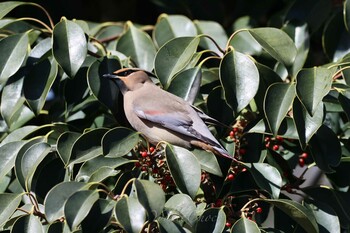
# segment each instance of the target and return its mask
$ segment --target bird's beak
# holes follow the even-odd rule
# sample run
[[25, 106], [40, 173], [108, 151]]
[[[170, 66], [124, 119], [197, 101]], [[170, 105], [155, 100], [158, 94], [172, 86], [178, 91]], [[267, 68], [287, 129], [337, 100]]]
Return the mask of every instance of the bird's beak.
[[105, 78], [114, 79], [118, 79], [120, 78], [116, 75], [112, 74], [104, 74], [103, 77]]

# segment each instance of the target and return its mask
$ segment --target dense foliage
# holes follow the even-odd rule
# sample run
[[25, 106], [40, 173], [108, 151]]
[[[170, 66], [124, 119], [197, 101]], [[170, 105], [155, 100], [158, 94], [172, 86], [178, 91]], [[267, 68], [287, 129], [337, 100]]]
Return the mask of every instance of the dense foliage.
[[[350, 1], [339, 2], [327, 0], [311, 1], [285, 1], [282, 8], [261, 22], [248, 15], [237, 18], [229, 29], [214, 21], [192, 20], [183, 15], [160, 15], [155, 25], [139, 25], [130, 21], [96, 23], [64, 18], [55, 24], [47, 11], [38, 4], [26, 2], [0, 2], [0, 86], [1, 96], [0, 113], [0, 232], [250, 232], [348, 232], [350, 228], [349, 192], [350, 178], [350, 54]], [[183, 98], [221, 122], [224, 126], [214, 125], [209, 128], [235, 158], [231, 160], [197, 149], [189, 150], [166, 143], [151, 146], [142, 135], [130, 127], [123, 113], [122, 98], [116, 84], [101, 76], [123, 67], [137, 67], [155, 73], [154, 81], [162, 88]], [[11, 11], [20, 7], [39, 8], [47, 18], [47, 23], [31, 17], [19, 18], [5, 18]]]

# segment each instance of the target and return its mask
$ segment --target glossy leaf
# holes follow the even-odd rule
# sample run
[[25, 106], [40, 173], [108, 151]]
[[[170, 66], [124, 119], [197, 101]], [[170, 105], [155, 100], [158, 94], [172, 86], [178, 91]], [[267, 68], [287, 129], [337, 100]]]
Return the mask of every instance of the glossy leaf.
[[0, 144], [0, 146], [10, 142], [18, 141], [23, 139], [34, 131], [39, 128], [38, 126], [30, 125], [25, 125], [27, 126], [23, 126], [23, 127], [16, 130], [15, 130], [8, 135]]
[[315, 233], [319, 232], [319, 229], [314, 215], [312, 211], [303, 206], [299, 203], [291, 200], [283, 199], [273, 200], [269, 199], [265, 199], [264, 201], [274, 205], [276, 207], [283, 211], [285, 213], [298, 223], [306, 232], [311, 233]]
[[90, 177], [88, 181], [89, 183], [94, 182], [101, 182], [107, 178], [110, 177], [116, 176], [119, 172], [110, 167], [106, 166], [104, 167], [100, 167], [94, 172], [93, 173]]
[[312, 203], [306, 203], [306, 207], [312, 210], [317, 222], [319, 226], [320, 232], [325, 231], [325, 232], [340, 233], [341, 226], [340, 225], [339, 219], [337, 215], [333, 209], [329, 206], [319, 202], [314, 202]]
[[63, 182], [56, 185], [56, 186], [51, 189], [45, 198], [44, 202], [45, 210], [46, 217], [49, 222], [53, 222], [60, 218], [64, 216], [64, 205], [70, 196], [72, 195], [79, 190], [83, 189], [86, 184], [85, 183], [75, 182]]
[[174, 194], [165, 204], [165, 209], [171, 211], [176, 211], [175, 215], [180, 214], [181, 217], [184, 218], [187, 223], [192, 227], [194, 226], [197, 221], [196, 211], [196, 207], [192, 200], [188, 195], [184, 194]]
[[199, 149], [195, 149], [191, 151], [196, 157], [200, 164], [202, 169], [210, 173], [218, 176], [221, 177], [223, 176], [220, 166], [216, 157], [213, 153], [203, 150]]
[[344, 8], [343, 12], [344, 16], [344, 20], [345, 26], [347, 31], [350, 32], [350, 2], [349, 0], [345, 0], [344, 3]]
[[264, 101], [264, 110], [267, 121], [270, 129], [273, 135], [277, 135], [280, 126], [287, 113], [289, 110], [295, 96], [295, 85], [291, 84], [283, 83], [275, 83], [270, 86], [267, 91]]
[[257, 93], [259, 85], [259, 73], [253, 61], [247, 56], [237, 51], [232, 50], [225, 55], [220, 64], [220, 80], [222, 85], [224, 89], [225, 99], [228, 105], [233, 109], [235, 113], [238, 113], [247, 106]]
[[57, 140], [57, 151], [61, 159], [66, 166], [68, 163], [72, 152], [72, 148], [75, 142], [81, 135], [80, 133], [73, 132], [67, 131], [60, 135]]
[[[220, 48], [220, 49], [224, 49], [228, 38], [227, 37], [226, 33], [222, 26], [218, 23], [214, 21], [196, 20], [194, 22], [198, 32], [198, 34], [203, 34], [211, 37], [217, 44]], [[200, 46], [204, 48], [204, 49], [208, 49], [213, 51], [220, 55], [222, 53], [214, 43], [208, 38], [202, 37], [200, 44]]]
[[81, 228], [83, 232], [100, 232], [107, 226], [111, 219], [113, 211], [115, 205], [115, 201], [99, 198], [94, 204], [91, 209], [89, 213], [82, 222], [81, 224]]
[[297, 94], [300, 100], [307, 110], [309, 115], [313, 116], [315, 112], [322, 100], [325, 95], [330, 91], [332, 80], [332, 70], [320, 67], [313, 67], [315, 68], [304, 69], [300, 70], [297, 75], [297, 81], [296, 88]]
[[22, 141], [14, 141], [16, 142], [12, 142], [2, 145], [0, 148], [0, 180], [4, 178], [8, 172], [10, 172], [13, 167], [14, 167], [17, 154], [21, 148], [26, 142]]
[[158, 51], [156, 55], [154, 64], [155, 72], [161, 83], [164, 88], [167, 89], [173, 77], [183, 69], [190, 61], [196, 51], [200, 41], [200, 38], [196, 37], [180, 37], [172, 40], [163, 45]]
[[201, 80], [202, 73], [200, 68], [199, 67], [195, 67], [180, 72], [173, 78], [167, 90], [167, 91], [180, 97], [192, 104], [193, 104], [200, 88]]
[[345, 92], [347, 93], [339, 93], [338, 99], [344, 111], [348, 118], [349, 120], [350, 118], [350, 91]]
[[163, 14], [159, 16], [158, 21], [153, 32], [153, 38], [156, 42], [157, 46], [160, 47], [162, 46], [171, 39], [181, 37], [196, 36], [197, 34], [196, 28], [191, 20], [186, 17], [182, 15], [169, 15]]
[[0, 193], [0, 226], [2, 226], [8, 221], [11, 216], [15, 211], [20, 203], [22, 198], [22, 195], [20, 194], [6, 193]]
[[52, 51], [55, 58], [58, 63], [62, 68], [67, 75], [71, 77], [74, 77], [83, 63], [87, 54], [87, 43], [83, 29], [79, 25], [72, 21], [63, 18], [54, 28], [53, 33]]
[[102, 150], [104, 155], [108, 157], [118, 157], [126, 155], [129, 152], [134, 148], [139, 141], [140, 140], [139, 135], [140, 134], [127, 128], [121, 127], [117, 127], [110, 130], [103, 136], [102, 141]]
[[0, 19], [1, 19], [11, 11], [18, 6], [26, 4], [29, 4], [25, 2], [15, 1], [8, 1], [0, 3]]
[[97, 128], [99, 129], [95, 129], [83, 134], [75, 141], [71, 150], [71, 155], [69, 161], [70, 164], [75, 163], [80, 163], [98, 156], [102, 154], [101, 142], [102, 138], [104, 135], [108, 130], [104, 128]]
[[151, 38], [144, 32], [137, 28], [130, 22], [127, 23], [128, 28], [126, 32], [119, 38], [118, 43], [116, 49], [126, 55], [131, 57], [131, 58], [135, 63], [137, 67], [150, 71], [153, 70], [153, 63], [156, 52], [155, 46], [152, 42]]
[[145, 180], [135, 180], [135, 185], [137, 193], [137, 197], [141, 205], [146, 209], [148, 217], [151, 219], [155, 219], [156, 218], [161, 214], [164, 207], [165, 201], [165, 195], [163, 191], [159, 185], [153, 182]]
[[184, 233], [188, 232], [178, 224], [175, 222], [165, 218], [159, 217], [157, 220], [157, 221], [159, 225], [160, 231], [161, 233], [165, 232], [178, 233]]
[[64, 215], [67, 222], [71, 230], [73, 230], [77, 228], [77, 227], [83, 220], [88, 214], [94, 203], [98, 200], [99, 196], [97, 191], [86, 190], [82, 190], [76, 192], [69, 197], [65, 203], [64, 208]]
[[295, 98], [294, 102], [293, 103], [293, 118], [298, 132], [299, 138], [299, 140], [303, 148], [305, 148], [307, 143], [309, 142], [312, 137], [316, 132], [321, 125], [322, 125], [324, 113], [324, 109], [323, 104], [319, 104], [313, 117], [309, 114], [301, 103], [298, 98]]
[[123, 197], [117, 201], [115, 208], [115, 214], [118, 222], [121, 224], [125, 231], [132, 233], [139, 233], [143, 226], [145, 221], [146, 221], [146, 211], [140, 203], [135, 197]]
[[9, 36], [5, 38], [0, 41], [0, 55], [1, 53], [0, 62], [0, 84], [3, 85], [7, 81], [9, 77], [16, 73], [21, 66], [26, 57], [29, 41], [27, 32], [22, 34], [17, 34]]
[[40, 221], [39, 218], [31, 214], [27, 215], [26, 215], [19, 218], [15, 221], [12, 227], [12, 232], [17, 232], [30, 233], [34, 232], [39, 233], [44, 233], [44, 229], [43, 226]]
[[33, 66], [29, 74], [25, 76], [23, 84], [23, 88], [25, 99], [26, 97], [27, 102], [32, 110], [38, 116], [45, 103], [48, 94], [55, 80], [58, 70], [56, 63], [51, 59], [46, 59]]
[[222, 208], [211, 208], [209, 209], [208, 209], [199, 217], [196, 229], [196, 233], [205, 232], [220, 233], [224, 231], [226, 220], [226, 215]]
[[342, 155], [341, 146], [339, 141], [335, 133], [331, 129], [324, 125], [322, 125], [313, 136], [310, 141], [311, 152], [316, 163], [319, 168], [325, 172], [333, 172], [332, 167], [336, 167], [339, 163]]
[[118, 58], [112, 58], [104, 57], [102, 61], [96, 60], [90, 67], [87, 74], [89, 87], [93, 95], [103, 104], [111, 110], [115, 115], [118, 111], [118, 99], [119, 89], [115, 83], [112, 80], [101, 77], [105, 74], [110, 74], [117, 70], [121, 68], [121, 64]]
[[261, 231], [259, 229], [258, 225], [254, 222], [245, 218], [240, 218], [240, 219], [236, 221], [232, 227], [230, 233], [239, 233], [243, 232], [256, 233], [260, 233]]
[[259, 28], [249, 29], [248, 31], [261, 46], [274, 58], [286, 66], [291, 66], [293, 63], [297, 54], [297, 50], [295, 45], [293, 41], [286, 33], [279, 29], [265, 27], [267, 28]]
[[274, 167], [268, 164], [264, 163], [253, 163], [249, 164], [246, 164], [250, 172], [258, 186], [262, 189], [266, 190], [273, 198], [278, 199], [282, 185], [282, 178], [278, 170]]
[[189, 195], [194, 198], [198, 190], [200, 185], [201, 167], [198, 161], [194, 155], [189, 151], [181, 147], [173, 146], [168, 144], [165, 150], [166, 154], [166, 158], [170, 172], [173, 178], [176, 185], [180, 191]]

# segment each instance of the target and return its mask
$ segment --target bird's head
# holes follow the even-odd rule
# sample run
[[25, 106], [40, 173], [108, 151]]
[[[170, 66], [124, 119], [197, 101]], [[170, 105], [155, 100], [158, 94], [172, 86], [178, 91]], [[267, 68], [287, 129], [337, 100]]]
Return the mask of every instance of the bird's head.
[[123, 94], [124, 94], [129, 91], [134, 91], [142, 87], [147, 83], [152, 83], [152, 81], [149, 77], [149, 75], [155, 76], [153, 74], [144, 70], [135, 68], [125, 68], [116, 71], [111, 74], [106, 74], [102, 77], [106, 77], [115, 81], [122, 93]]

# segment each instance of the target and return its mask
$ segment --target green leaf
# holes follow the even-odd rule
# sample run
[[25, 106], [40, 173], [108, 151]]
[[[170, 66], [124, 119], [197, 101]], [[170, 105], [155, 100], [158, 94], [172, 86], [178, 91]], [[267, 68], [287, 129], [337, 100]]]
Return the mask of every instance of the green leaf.
[[196, 207], [193, 201], [188, 195], [184, 194], [174, 194], [165, 204], [165, 209], [171, 211], [176, 211], [175, 215], [180, 214], [181, 217], [192, 227], [194, 227], [195, 223], [197, 222]]
[[258, 226], [255, 222], [252, 221], [247, 219], [248, 218], [241, 218], [235, 222], [231, 229], [230, 233], [239, 233], [244, 232], [255, 233], [259, 233], [261, 232]]
[[0, 3], [0, 19], [1, 19], [11, 11], [18, 6], [27, 4], [29, 4], [25, 2], [13, 1], [8, 1]]
[[27, 54], [29, 42], [28, 35], [26, 32], [21, 34], [17, 34], [9, 36], [5, 38], [0, 41], [0, 55], [1, 53], [0, 62], [0, 84], [3, 85], [7, 80], [11, 76], [16, 73], [21, 66], [25, 59]]
[[121, 52], [127, 56], [130, 56], [135, 63], [137, 67], [150, 71], [153, 70], [153, 63], [156, 52], [156, 50], [152, 41], [148, 34], [137, 28], [130, 22], [127, 22], [128, 30], [119, 38], [116, 50]]
[[83, 63], [86, 57], [87, 53], [87, 41], [83, 29], [77, 24], [64, 18], [54, 27], [53, 34], [52, 50], [55, 58], [58, 63], [62, 68], [67, 75], [71, 77], [74, 77]]
[[4, 145], [5, 144], [10, 142], [19, 141], [23, 139], [34, 131], [40, 127], [32, 125], [31, 125], [27, 125], [22, 127], [18, 129], [17, 129], [12, 132], [1, 142], [0, 146]]
[[132, 197], [127, 197], [125, 196], [120, 199], [117, 202], [115, 206], [115, 213], [117, 220], [122, 226], [126, 232], [135, 233], [139, 233], [143, 226], [145, 221], [146, 221], [146, 211], [137, 199], [138, 198]]
[[45, 198], [44, 202], [46, 218], [51, 223], [55, 221], [64, 216], [64, 208], [65, 204], [69, 197], [79, 190], [83, 189], [84, 188], [86, 184], [85, 183], [75, 182], [62, 182], [53, 187], [48, 193]]
[[117, 127], [110, 130], [103, 136], [102, 141], [102, 148], [103, 154], [107, 157], [118, 157], [126, 155], [129, 152], [134, 148], [139, 141], [140, 140], [139, 133], [136, 132], [127, 128], [121, 127]]
[[273, 135], [277, 135], [280, 126], [287, 113], [289, 110], [295, 96], [295, 84], [279, 83], [275, 83], [270, 86], [267, 91], [264, 101], [264, 108], [265, 116], [268, 122], [270, 128]]
[[95, 202], [98, 200], [99, 196], [98, 191], [86, 190], [82, 190], [76, 192], [69, 197], [65, 203], [64, 208], [64, 215], [67, 222], [71, 230], [75, 230], [77, 227], [84, 219], [88, 214]]
[[23, 89], [24, 95], [30, 107], [35, 114], [39, 116], [40, 112], [44, 105], [48, 94], [54, 82], [58, 72], [58, 68], [56, 63], [51, 59], [46, 59], [37, 63], [31, 70], [29, 74], [25, 76], [23, 84]]
[[156, 23], [155, 28], [153, 31], [153, 38], [156, 42], [157, 46], [160, 47], [164, 45], [165, 43], [174, 38], [182, 37], [195, 36], [197, 35], [196, 27], [194, 25], [192, 21], [185, 16], [181, 15], [169, 15], [163, 14], [159, 16], [157, 24]]
[[20, 203], [22, 198], [22, 194], [4, 193], [0, 193], [0, 227], [4, 225], [15, 211], [18, 207]]
[[213, 153], [203, 150], [199, 149], [195, 149], [191, 151], [196, 157], [201, 166], [202, 169], [210, 173], [218, 176], [221, 177], [223, 176], [220, 166], [216, 157]]
[[112, 58], [104, 57], [102, 61], [97, 60], [89, 67], [87, 75], [88, 79], [88, 84], [90, 89], [92, 93], [97, 99], [114, 113], [114, 115], [118, 115], [118, 101], [119, 89], [115, 83], [112, 80], [101, 77], [105, 74], [110, 74], [117, 70], [121, 68], [121, 64], [118, 58]]
[[209, 209], [208, 209], [199, 217], [196, 229], [196, 233], [207, 232], [218, 233], [222, 233], [225, 227], [226, 219], [226, 215], [222, 208], [211, 208]]
[[91, 183], [96, 182], [100, 182], [104, 180], [109, 177], [116, 176], [119, 172], [110, 167], [106, 166], [102, 167], [99, 167], [96, 171], [95, 170], [89, 179], [88, 182]]
[[198, 93], [200, 86], [202, 73], [200, 67], [195, 67], [180, 72], [173, 78], [167, 90], [167, 91], [180, 97], [190, 103], [193, 103]]
[[234, 50], [231, 50], [224, 56], [220, 64], [220, 80], [222, 85], [224, 89], [225, 99], [228, 105], [233, 109], [236, 114], [238, 113], [247, 106], [257, 93], [259, 85], [259, 73], [257, 68], [252, 60], [248, 56]]
[[10, 172], [13, 167], [14, 167], [17, 154], [21, 148], [26, 142], [24, 141], [17, 141], [13, 142], [10, 142], [1, 146], [0, 149], [0, 180], [4, 178], [8, 172]]
[[340, 142], [337, 136], [331, 129], [324, 125], [322, 125], [313, 136], [310, 141], [310, 147], [312, 155], [318, 167], [325, 172], [333, 172], [332, 167], [337, 167], [340, 162], [341, 156], [342, 154]]
[[323, 98], [330, 90], [332, 82], [332, 70], [321, 67], [315, 67], [313, 68], [303, 69], [298, 72], [296, 80], [297, 80], [296, 88], [297, 94], [300, 100], [307, 110], [309, 115], [313, 116], [318, 106], [321, 102]]
[[194, 198], [200, 186], [201, 168], [200, 164], [194, 155], [189, 151], [181, 147], [174, 146], [167, 144], [165, 150], [167, 163], [171, 174], [177, 187], [178, 187], [180, 191], [189, 195]]
[[286, 33], [279, 29], [266, 27], [267, 28], [257, 28], [249, 29], [248, 31], [261, 46], [275, 59], [283, 64], [287, 67], [291, 66], [293, 63], [297, 54], [297, 50], [295, 45], [293, 41]]
[[348, 120], [350, 120], [350, 91], [348, 91], [344, 93], [339, 93], [338, 99], [344, 111], [347, 116]]
[[39, 233], [44, 233], [44, 228], [40, 221], [38, 217], [34, 216], [33, 214], [29, 214], [21, 217], [16, 220], [13, 225], [11, 231], [14, 232], [30, 233], [34, 232]]
[[[227, 35], [223, 27], [218, 23], [214, 21], [195, 20], [194, 23], [197, 29], [198, 33], [199, 34], [203, 34], [211, 37], [217, 44], [221, 49], [225, 48], [227, 40], [228, 40]], [[206, 49], [212, 50], [218, 54], [222, 53], [217, 47], [214, 43], [214, 42], [209, 39], [205, 37], [202, 37], [200, 44], [200, 46]]]
[[159, 223], [160, 232], [163, 233], [171, 232], [172, 233], [186, 233], [187, 231], [174, 221], [172, 221], [168, 219], [160, 217], [157, 219], [158, 225]]
[[314, 201], [311, 203], [305, 203], [305, 204], [307, 208], [312, 210], [320, 229], [320, 233], [324, 231], [321, 231], [321, 227], [325, 229], [326, 230], [325, 232], [339, 233], [341, 232], [341, 228], [340, 224], [339, 219], [335, 211], [329, 206], [320, 202], [316, 202]]
[[98, 156], [102, 154], [101, 141], [104, 135], [108, 130], [109, 129], [102, 128], [98, 128], [87, 132], [83, 134], [75, 141], [71, 150], [71, 155], [69, 159], [69, 164], [74, 164], [83, 162]]
[[283, 199], [274, 200], [270, 199], [263, 199], [262, 201], [268, 202], [281, 210], [298, 223], [306, 232], [311, 233], [318, 233], [319, 231], [317, 223], [314, 215], [312, 211], [303, 206], [299, 203], [291, 200]]
[[67, 131], [60, 135], [57, 140], [57, 150], [58, 154], [65, 165], [67, 165], [69, 162], [70, 157], [72, 152], [72, 148], [75, 142], [81, 135], [80, 133], [73, 132]]
[[191, 60], [196, 51], [200, 41], [200, 37], [180, 37], [172, 40], [163, 45], [158, 51], [156, 55], [154, 64], [155, 72], [161, 83], [164, 88], [167, 89], [173, 77], [183, 69]]
[[344, 16], [344, 20], [345, 26], [347, 31], [350, 32], [350, 2], [349, 0], [345, 0], [343, 4], [344, 4], [343, 14]]
[[253, 163], [249, 164], [245, 164], [248, 168], [255, 181], [260, 188], [267, 191], [273, 198], [277, 199], [279, 198], [280, 190], [282, 186], [282, 178], [278, 170], [274, 167], [268, 164], [264, 163]]
[[319, 105], [313, 117], [309, 115], [309, 114], [306, 110], [302, 105], [298, 98], [295, 98], [294, 102], [293, 103], [293, 118], [298, 132], [299, 138], [301, 145], [305, 150], [306, 146], [306, 145], [322, 124], [323, 123], [324, 109], [323, 104], [319, 104]]
[[165, 195], [162, 189], [159, 185], [147, 180], [135, 180], [135, 185], [137, 193], [137, 197], [142, 206], [146, 209], [149, 219], [154, 219], [161, 215], [165, 202]]

